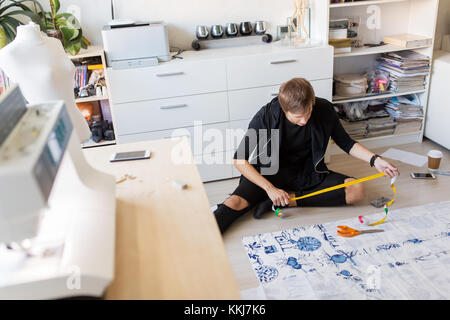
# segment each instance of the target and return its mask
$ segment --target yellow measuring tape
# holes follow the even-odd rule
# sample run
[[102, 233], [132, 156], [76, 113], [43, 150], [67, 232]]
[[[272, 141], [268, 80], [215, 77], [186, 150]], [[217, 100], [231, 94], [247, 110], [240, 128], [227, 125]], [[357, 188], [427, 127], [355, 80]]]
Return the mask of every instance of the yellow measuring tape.
[[[302, 199], [335, 190], [349, 186], [363, 182], [375, 179], [380, 177], [384, 177], [386, 175], [383, 173], [379, 173], [367, 177], [355, 180], [345, 183], [313, 192], [299, 197], [290, 198], [289, 200], [297, 200]], [[362, 216], [358, 217], [360, 222], [372, 226], [382, 224], [386, 220], [388, 213], [388, 207], [395, 201], [396, 191], [394, 184], [398, 176], [393, 177], [391, 180], [391, 187], [394, 193], [392, 200], [385, 204], [384, 207], [385, 214], [384, 218], [376, 222], [371, 222], [366, 218]], [[281, 208], [277, 208], [279, 209], [274, 210], [276, 216], [282, 216]]]

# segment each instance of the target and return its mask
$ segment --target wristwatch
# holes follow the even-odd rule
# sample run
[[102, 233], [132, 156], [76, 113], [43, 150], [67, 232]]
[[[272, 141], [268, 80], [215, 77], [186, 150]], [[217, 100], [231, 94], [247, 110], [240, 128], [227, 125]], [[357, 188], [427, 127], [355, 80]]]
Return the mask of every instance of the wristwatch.
[[376, 154], [370, 159], [370, 166], [373, 167], [374, 167], [374, 165], [376, 158], [381, 157], [380, 155]]

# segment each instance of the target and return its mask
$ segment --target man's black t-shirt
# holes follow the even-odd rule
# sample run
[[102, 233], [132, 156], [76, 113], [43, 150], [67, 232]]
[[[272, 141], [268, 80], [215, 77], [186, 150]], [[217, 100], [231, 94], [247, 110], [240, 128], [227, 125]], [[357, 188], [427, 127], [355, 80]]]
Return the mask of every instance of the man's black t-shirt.
[[279, 173], [294, 183], [300, 188], [304, 188], [309, 187], [318, 183], [322, 180], [320, 175], [315, 172], [312, 157], [311, 125], [309, 120], [306, 125], [300, 126], [289, 121], [283, 113], [281, 121], [283, 121], [282, 130], [282, 143], [280, 147], [280, 169]]

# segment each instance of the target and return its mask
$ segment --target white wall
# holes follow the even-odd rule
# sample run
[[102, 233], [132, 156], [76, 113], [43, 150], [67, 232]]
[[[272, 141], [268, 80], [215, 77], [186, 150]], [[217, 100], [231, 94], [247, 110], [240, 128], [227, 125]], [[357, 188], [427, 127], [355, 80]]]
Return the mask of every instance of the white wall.
[[439, 49], [441, 48], [442, 36], [446, 34], [450, 34], [450, 0], [440, 0], [438, 12], [435, 39], [435, 43], [434, 47], [435, 49]]
[[[276, 25], [286, 23], [286, 18], [294, 12], [294, 0], [184, 0], [116, 0], [116, 18], [128, 18], [136, 20], [164, 20], [168, 25], [170, 46], [190, 49], [191, 43], [195, 36], [195, 26], [200, 25], [225, 24], [229, 22], [234, 22], [264, 20], [268, 25], [268, 32], [276, 37]], [[103, 25], [111, 20], [110, 0], [60, 0], [62, 10], [66, 10], [71, 4], [80, 7], [81, 19], [81, 25], [86, 36], [94, 44], [102, 44], [100, 31]], [[322, 9], [329, 0], [311, 0], [312, 11], [317, 7], [316, 13], [320, 12], [323, 22], [327, 18]], [[312, 34], [322, 34], [324, 30], [319, 30], [318, 26], [312, 26]], [[40, 0], [44, 7], [48, 8], [48, 1]], [[320, 28], [324, 29], [321, 23]]]

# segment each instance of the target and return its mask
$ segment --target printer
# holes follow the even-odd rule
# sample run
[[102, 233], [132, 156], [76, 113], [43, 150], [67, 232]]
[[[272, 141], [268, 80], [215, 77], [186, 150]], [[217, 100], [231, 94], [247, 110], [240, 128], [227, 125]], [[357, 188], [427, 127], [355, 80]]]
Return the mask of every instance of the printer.
[[132, 22], [125, 24], [111, 24], [103, 27], [102, 32], [103, 43], [108, 67], [115, 69], [122, 69], [144, 67], [156, 65], [160, 62], [170, 61], [170, 57], [167, 26], [162, 22]]

